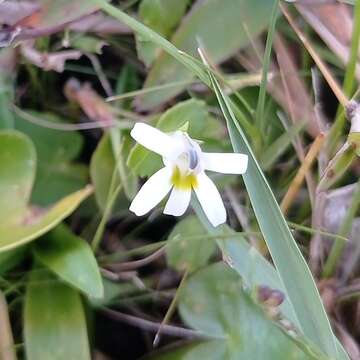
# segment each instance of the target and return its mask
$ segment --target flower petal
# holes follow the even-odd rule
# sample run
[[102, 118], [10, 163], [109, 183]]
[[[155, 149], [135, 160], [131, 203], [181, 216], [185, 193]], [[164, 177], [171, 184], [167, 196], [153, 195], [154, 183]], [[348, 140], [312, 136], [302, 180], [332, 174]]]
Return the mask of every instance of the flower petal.
[[148, 179], [146, 183], [142, 186], [138, 193], [133, 200], [131, 204], [129, 209], [133, 212], [138, 216], [144, 215], [157, 205], [167, 194], [170, 190], [172, 186], [171, 181], [171, 168], [164, 167], [158, 171]]
[[236, 153], [202, 153], [203, 166], [207, 170], [213, 171], [226, 174], [241, 174], [245, 173], [247, 168], [248, 162], [248, 156], [244, 154]]
[[183, 215], [186, 210], [187, 209], [190, 202], [191, 196], [191, 188], [187, 190], [179, 189], [175, 187], [174, 187], [167, 202], [164, 210], [164, 214], [176, 216], [180, 216]]
[[162, 156], [166, 156], [174, 151], [175, 146], [174, 142], [170, 136], [155, 128], [151, 126], [144, 123], [136, 123], [134, 127], [131, 132], [131, 136], [140, 144], [150, 150], [161, 155]]
[[218, 226], [226, 221], [226, 211], [222, 200], [219, 192], [212, 180], [202, 171], [197, 177], [198, 184], [194, 189], [198, 199], [207, 217], [214, 227]]

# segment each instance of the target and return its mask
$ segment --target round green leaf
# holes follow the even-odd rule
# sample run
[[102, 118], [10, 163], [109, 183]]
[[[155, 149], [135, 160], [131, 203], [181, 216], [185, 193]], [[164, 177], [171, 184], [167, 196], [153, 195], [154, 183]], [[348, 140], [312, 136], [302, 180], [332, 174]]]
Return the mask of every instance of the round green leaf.
[[[200, 43], [201, 47], [205, 49], [211, 60], [215, 63], [222, 61], [250, 43], [250, 39], [255, 38], [269, 25], [270, 15], [274, 0], [254, 0], [250, 1], [238, 0], [205, 0], [198, 1], [181, 23], [171, 40], [175, 46], [190, 55], [197, 56], [197, 49]], [[193, 74], [167, 53], [163, 52], [157, 59], [148, 75], [144, 86], [145, 88], [174, 82], [192, 80]], [[141, 108], [146, 109], [153, 108], [165, 102], [183, 90], [183, 85], [147, 93], [138, 98]]]
[[308, 359], [301, 349], [270, 320], [265, 315], [263, 311], [254, 303], [249, 295], [243, 291], [241, 279], [236, 272], [221, 263], [217, 263], [202, 270], [191, 277], [182, 292], [179, 305], [180, 313], [184, 321], [193, 328], [218, 339], [205, 344], [201, 344], [185, 357], [187, 359], [198, 359], [207, 355], [215, 359], [286, 359]]
[[[34, 143], [38, 157], [37, 166], [37, 172], [34, 186], [31, 197], [31, 202], [37, 205], [46, 206], [51, 204], [69, 194], [80, 189], [86, 185], [88, 178], [88, 170], [86, 165], [74, 162], [75, 159], [79, 157], [83, 146], [83, 139], [81, 134], [77, 132], [64, 132], [39, 126], [21, 118], [16, 118], [15, 127], [20, 131], [28, 135]], [[45, 120], [51, 123], [58, 124], [67, 123], [63, 119], [51, 113], [44, 113], [33, 111], [27, 111], [31, 116]]]
[[24, 327], [26, 358], [29, 360], [62, 360], [67, 359], [86, 360], [90, 360], [90, 354], [87, 333], [85, 316], [80, 296], [75, 290], [61, 283], [55, 278], [51, 276], [43, 269], [37, 269], [33, 271], [28, 283], [25, 299], [24, 322]]
[[[108, 200], [110, 187], [115, 167], [115, 160], [111, 144], [111, 140], [109, 134], [104, 134], [97, 147], [91, 159], [90, 168], [90, 173], [92, 182], [95, 188], [95, 195], [98, 206], [104, 211]], [[118, 173], [114, 175], [116, 176], [116, 186], [120, 185], [120, 179]]]
[[36, 154], [34, 146], [31, 141], [27, 136], [16, 131], [0, 131], [0, 222], [0, 226], [4, 223], [14, 223], [18, 218], [24, 214], [30, 197], [35, 176], [36, 162]]
[[188, 216], [188, 217], [180, 221], [174, 228], [168, 238], [168, 245], [166, 249], [167, 260], [169, 265], [180, 271], [184, 271], [187, 270], [192, 271], [207, 264], [208, 261], [215, 249], [215, 243], [213, 239], [209, 239], [207, 232], [202, 225], [196, 216]]
[[84, 240], [76, 236], [64, 225], [60, 225], [46, 235], [34, 245], [34, 253], [38, 260], [46, 266], [57, 275], [72, 286], [77, 288], [91, 297], [102, 298], [104, 290], [101, 277], [97, 263], [89, 244]]

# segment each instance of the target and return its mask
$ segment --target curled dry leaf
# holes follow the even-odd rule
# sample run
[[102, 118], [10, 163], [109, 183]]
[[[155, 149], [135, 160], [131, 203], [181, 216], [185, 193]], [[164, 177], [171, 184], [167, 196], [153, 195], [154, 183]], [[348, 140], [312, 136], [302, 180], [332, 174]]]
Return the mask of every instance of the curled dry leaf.
[[74, 50], [68, 50], [51, 53], [42, 53], [36, 50], [32, 41], [27, 41], [22, 44], [20, 48], [21, 49], [21, 53], [26, 60], [40, 68], [46, 71], [55, 70], [53, 71], [62, 72], [64, 71], [65, 63], [68, 60], [78, 60], [82, 55], [81, 51]]
[[17, 1], [6, 0], [0, 2], [0, 47], [6, 47], [10, 45], [15, 41], [26, 40], [48, 35], [61, 31], [73, 22], [95, 12], [99, 7], [86, 0], [79, 0], [75, 1], [69, 0], [59, 0], [55, 1], [51, 0]]
[[2, 2], [0, 0], [0, 24], [11, 26], [15, 25], [22, 20], [28, 17], [36, 12], [40, 10], [40, 4], [32, 1], [18, 1], [6, 0]]
[[96, 93], [89, 83], [81, 84], [76, 78], [71, 78], [65, 85], [64, 92], [66, 96], [69, 100], [78, 104], [84, 112], [90, 119], [100, 123], [104, 126], [110, 126], [114, 124], [115, 118], [114, 114], [111, 107]]

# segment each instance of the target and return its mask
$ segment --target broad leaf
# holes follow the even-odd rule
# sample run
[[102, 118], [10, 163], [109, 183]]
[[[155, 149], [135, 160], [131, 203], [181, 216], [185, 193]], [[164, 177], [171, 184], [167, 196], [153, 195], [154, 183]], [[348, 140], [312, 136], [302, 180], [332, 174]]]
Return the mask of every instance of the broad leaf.
[[[36, 156], [35, 149], [31, 141], [24, 135], [18, 132], [10, 130], [5, 130], [0, 132], [0, 218], [0, 228], [5, 222], [14, 224], [14, 220], [25, 213], [30, 196], [35, 176], [36, 162]], [[0, 242], [4, 240], [2, 238]]]
[[[33, 203], [39, 205], [46, 206], [75, 191], [85, 186], [87, 182], [88, 174], [87, 167], [82, 164], [74, 162], [79, 156], [83, 146], [83, 139], [79, 132], [63, 132], [39, 126], [17, 117], [15, 125], [16, 129], [28, 135], [34, 143], [38, 155], [37, 172], [35, 183], [31, 198]], [[64, 120], [51, 113], [42, 113], [31, 111], [30, 115], [56, 124], [65, 122]]]
[[[190, 55], [196, 56], [199, 45], [204, 48], [213, 62], [221, 62], [233, 54], [239, 49], [248, 45], [251, 39], [260, 34], [269, 25], [269, 16], [274, 0], [203, 0], [196, 3], [185, 18], [171, 39], [172, 43], [178, 48]], [[163, 53], [157, 60], [147, 78], [144, 87], [150, 87], [178, 81], [191, 80], [194, 74], [186, 69], [170, 55]], [[139, 102], [142, 108], [152, 108], [164, 102], [179, 93], [184, 88], [182, 86], [149, 93], [140, 97]]]
[[[91, 158], [90, 167], [90, 171], [91, 179], [95, 187], [95, 193], [96, 201], [100, 209], [104, 211], [109, 200], [109, 196], [114, 189], [121, 185], [124, 189], [126, 194], [131, 199], [136, 191], [137, 181], [134, 175], [129, 172], [125, 164], [125, 160], [129, 152], [130, 146], [130, 141], [124, 136], [113, 132], [104, 134]], [[113, 155], [117, 152], [117, 158]]]
[[100, 298], [103, 296], [103, 286], [101, 277], [96, 260], [90, 247], [86, 241], [76, 236], [64, 225], [60, 225], [46, 235], [40, 240], [35, 243], [33, 251], [37, 259], [62, 279], [91, 297]]
[[73, 212], [80, 204], [84, 200], [92, 193], [92, 187], [87, 187], [66, 197], [61, 200], [48, 209], [42, 210], [30, 209], [26, 216], [21, 219], [20, 218], [18, 223], [4, 223], [0, 224], [0, 252], [6, 251], [23, 245], [37, 238], [52, 229]]
[[240, 278], [234, 271], [221, 263], [217, 263], [198, 272], [190, 278], [181, 294], [179, 308], [181, 316], [188, 325], [204, 334], [214, 338], [212, 341], [199, 345], [186, 355], [185, 359], [209, 358], [214, 359], [287, 359], [311, 359], [287, 336], [274, 324], [243, 290]]
[[[155, 1], [151, 0], [142, 0], [139, 6], [139, 16], [142, 22], [166, 38], [170, 36], [173, 30], [185, 13], [189, 0], [159, 0]], [[137, 36], [137, 46], [138, 54], [148, 67], [157, 56], [158, 48], [153, 43], [146, 40], [142, 40], [142, 36]]]
[[213, 239], [209, 239], [206, 231], [196, 216], [188, 216], [177, 224], [169, 235], [166, 250], [167, 261], [170, 266], [180, 271], [193, 271], [207, 264], [208, 260], [215, 250], [215, 243]]
[[25, 298], [24, 321], [24, 327], [26, 358], [29, 360], [62, 360], [67, 359], [90, 360], [90, 355], [84, 311], [80, 296], [75, 290], [60, 282], [55, 278], [51, 276], [43, 269], [35, 269], [30, 278], [28, 284]]

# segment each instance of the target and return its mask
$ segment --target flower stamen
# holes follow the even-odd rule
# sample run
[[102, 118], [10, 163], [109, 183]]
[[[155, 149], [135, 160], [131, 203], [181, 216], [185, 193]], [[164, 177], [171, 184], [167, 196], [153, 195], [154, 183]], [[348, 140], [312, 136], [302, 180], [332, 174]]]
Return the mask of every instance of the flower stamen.
[[183, 190], [191, 190], [191, 188], [196, 188], [197, 186], [197, 179], [195, 174], [191, 172], [186, 174], [182, 173], [179, 168], [179, 167], [175, 166], [173, 171], [171, 179], [171, 183], [173, 184], [175, 188]]

